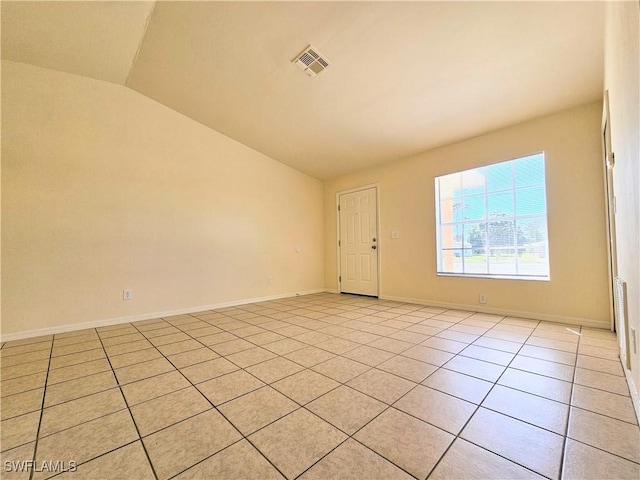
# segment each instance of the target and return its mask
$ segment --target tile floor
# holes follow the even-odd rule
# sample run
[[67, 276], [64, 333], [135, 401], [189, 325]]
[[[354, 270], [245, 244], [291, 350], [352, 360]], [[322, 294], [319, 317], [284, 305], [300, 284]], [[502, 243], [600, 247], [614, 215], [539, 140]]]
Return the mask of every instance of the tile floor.
[[606, 331], [343, 295], [319, 294], [4, 343], [1, 349], [2, 478], [102, 478], [329, 479], [420, 479], [499, 478], [640, 479], [640, 431], [617, 355], [614, 335]]

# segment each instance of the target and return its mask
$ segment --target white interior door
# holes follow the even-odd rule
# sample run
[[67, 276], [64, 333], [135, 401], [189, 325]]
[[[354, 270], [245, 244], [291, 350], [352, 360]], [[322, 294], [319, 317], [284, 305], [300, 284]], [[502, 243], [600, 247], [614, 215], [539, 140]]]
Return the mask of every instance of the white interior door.
[[374, 296], [378, 296], [378, 260], [377, 211], [377, 188], [374, 187], [339, 195], [339, 222], [340, 230], [339, 234], [340, 266], [340, 291], [344, 293], [350, 293]]

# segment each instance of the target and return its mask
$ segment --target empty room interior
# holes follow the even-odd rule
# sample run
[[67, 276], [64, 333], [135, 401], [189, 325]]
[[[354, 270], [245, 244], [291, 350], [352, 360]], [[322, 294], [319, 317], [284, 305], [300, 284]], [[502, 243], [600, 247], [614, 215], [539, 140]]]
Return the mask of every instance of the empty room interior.
[[0, 387], [1, 479], [516, 479], [640, 479], [640, 343], [640, 5], [638, 1], [584, 2], [4, 1], [1, 5], [1, 121], [2, 165]]

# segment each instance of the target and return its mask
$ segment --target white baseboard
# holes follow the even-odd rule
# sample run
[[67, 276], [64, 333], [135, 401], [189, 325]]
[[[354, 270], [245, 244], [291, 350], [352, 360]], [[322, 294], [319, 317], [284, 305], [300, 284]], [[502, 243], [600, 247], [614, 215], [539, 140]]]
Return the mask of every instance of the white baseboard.
[[486, 307], [486, 305], [472, 305], [456, 304], [429, 300], [380, 295], [379, 299], [432, 306], [442, 308], [452, 309], [484, 313], [529, 319], [546, 321], [556, 323], [576, 325], [595, 328], [601, 328], [610, 329], [610, 322], [607, 320], [600, 321], [589, 319], [548, 314]]
[[631, 371], [624, 367], [623, 364], [623, 368], [629, 389], [632, 402], [636, 414], [636, 418], [640, 423], [640, 398], [638, 390], [635, 384], [631, 375]]
[[337, 294], [341, 292], [340, 291], [336, 289], [324, 289], [324, 292], [327, 293], [333, 293]]
[[75, 324], [71, 324], [26, 331], [0, 335], [0, 342], [5, 342], [40, 336], [62, 333], [73, 331], [100, 327], [151, 319], [198, 312], [267, 301], [325, 292], [325, 289], [315, 289], [301, 292], [281, 294], [261, 297], [252, 298], [201, 306], [191, 307], [169, 311], [146, 313], [129, 316], [113, 318]]

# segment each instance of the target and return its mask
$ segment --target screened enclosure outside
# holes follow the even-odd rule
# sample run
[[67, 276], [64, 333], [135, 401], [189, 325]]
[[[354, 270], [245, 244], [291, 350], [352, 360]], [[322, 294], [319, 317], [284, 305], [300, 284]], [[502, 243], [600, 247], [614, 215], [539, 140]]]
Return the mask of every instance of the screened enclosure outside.
[[544, 152], [538, 154], [442, 176], [435, 179], [438, 274], [548, 280], [550, 275], [549, 268]]

